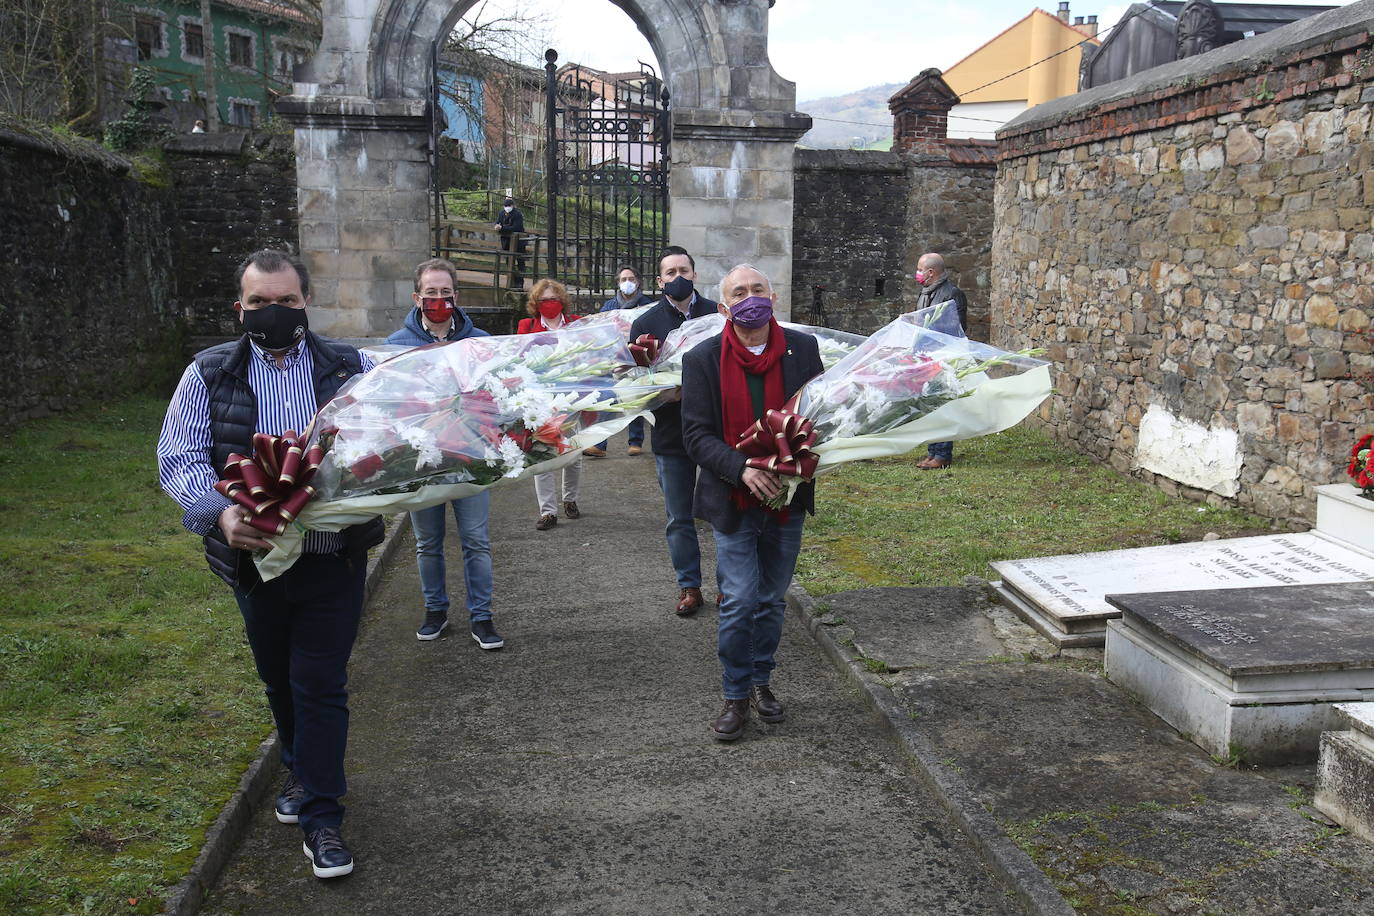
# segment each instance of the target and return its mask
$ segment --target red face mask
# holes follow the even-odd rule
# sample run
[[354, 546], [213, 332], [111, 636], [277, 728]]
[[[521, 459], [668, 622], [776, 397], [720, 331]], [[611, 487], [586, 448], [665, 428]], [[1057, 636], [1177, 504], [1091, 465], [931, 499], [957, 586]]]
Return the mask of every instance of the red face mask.
[[547, 319], [551, 319], [559, 314], [563, 311], [563, 304], [561, 300], [557, 299], [542, 299], [537, 304], [537, 309], [541, 316]]
[[449, 320], [457, 309], [451, 297], [426, 297], [422, 299], [421, 308], [424, 315], [432, 323], [441, 324]]

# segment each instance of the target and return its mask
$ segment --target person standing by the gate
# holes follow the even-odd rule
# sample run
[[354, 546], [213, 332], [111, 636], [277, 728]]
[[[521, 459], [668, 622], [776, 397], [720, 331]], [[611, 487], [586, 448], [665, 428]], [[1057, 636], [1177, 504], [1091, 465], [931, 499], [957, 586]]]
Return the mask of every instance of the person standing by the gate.
[[[677, 399], [656, 409], [651, 441], [658, 479], [664, 498], [667, 521], [665, 534], [680, 593], [674, 609], [679, 616], [690, 616], [702, 606], [700, 547], [693, 515], [693, 496], [696, 486], [697, 468], [685, 450], [682, 439], [680, 392]], [[647, 333], [661, 342], [686, 320], [712, 314], [718, 305], [695, 292], [695, 261], [683, 247], [671, 246], [664, 250], [659, 262], [659, 284], [664, 297], [634, 321], [629, 332], [632, 341]]]
[[526, 251], [526, 244], [524, 239], [525, 227], [522, 212], [516, 207], [513, 198], [507, 197], [504, 201], [502, 210], [496, 218], [495, 228], [499, 230], [502, 250], [511, 253], [510, 266], [511, 272], [510, 289], [523, 289], [524, 258], [520, 256]]
[[[956, 308], [960, 328], [967, 332], [967, 300], [965, 294], [948, 278], [942, 254], [931, 252], [920, 256], [914, 278], [922, 287], [917, 304], [917, 310], [943, 303], [950, 303]], [[947, 468], [952, 462], [953, 442], [937, 442], [928, 444], [928, 456], [917, 463], [916, 467], [923, 470]]]
[[232, 453], [252, 455], [254, 435], [306, 429], [317, 411], [352, 376], [371, 370], [373, 362], [353, 347], [308, 331], [309, 276], [304, 265], [284, 252], [266, 249], [250, 254], [237, 270], [239, 299], [233, 304], [245, 333], [236, 340], [197, 352], [171, 399], [157, 445], [160, 486], [184, 509], [183, 526], [203, 537], [209, 567], [231, 587], [244, 620], [245, 632], [279, 735], [282, 762], [289, 775], [274, 804], [278, 821], [300, 825], [315, 876], [326, 879], [351, 873], [354, 859], [340, 832], [346, 786], [344, 762], [348, 725], [347, 667], [363, 607], [367, 549], [384, 539], [380, 518], [337, 532], [306, 532], [302, 557], [282, 575], [264, 583], [256, 571], [250, 552], [271, 547], [271, 539], [248, 523], [249, 512], [213, 488]]
[[[456, 267], [445, 259], [430, 259], [417, 266], [414, 275], [413, 307], [401, 328], [386, 338], [385, 343], [417, 346], [487, 336], [457, 304]], [[494, 628], [491, 608], [493, 577], [488, 527], [490, 494], [485, 492], [450, 502], [462, 550], [466, 600], [471, 636], [484, 651], [503, 648], [504, 641]], [[441, 504], [410, 513], [416, 541], [416, 559], [425, 607], [424, 617], [415, 635], [422, 641], [436, 640], [448, 625], [449, 596], [447, 590], [444, 545], [446, 531], [445, 504]]]
[[[561, 501], [563, 512], [568, 519], [576, 519], [581, 516], [577, 503], [583, 459], [580, 455], [560, 470], [534, 475], [535, 494], [539, 504], [540, 515], [535, 527], [541, 531], [552, 529], [558, 523], [559, 489], [556, 477], [561, 476]], [[526, 307], [530, 317], [520, 320], [516, 333], [526, 334], [561, 330], [581, 317], [573, 314], [571, 298], [564, 284], [551, 279], [542, 279], [535, 282], [528, 297]]]
[[[603, 305], [600, 311], [604, 312], [619, 309], [629, 309], [652, 304], [654, 300], [643, 291], [641, 277], [637, 269], [629, 265], [622, 265], [617, 274], [617, 293]], [[641, 454], [645, 435], [644, 430], [645, 420], [641, 417], [637, 417], [627, 426], [628, 456], [637, 456]], [[600, 458], [606, 456], [607, 441], [603, 441], [595, 446], [585, 449], [584, 454], [591, 457]]]

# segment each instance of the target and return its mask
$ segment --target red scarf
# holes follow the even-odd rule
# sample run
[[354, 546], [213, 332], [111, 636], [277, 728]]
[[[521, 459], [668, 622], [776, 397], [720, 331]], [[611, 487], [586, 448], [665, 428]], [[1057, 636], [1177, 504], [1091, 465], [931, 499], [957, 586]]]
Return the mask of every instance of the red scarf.
[[[762, 375], [764, 380], [764, 410], [782, 408], [785, 402], [784, 383], [781, 359], [786, 347], [783, 330], [774, 318], [770, 323], [767, 344], [762, 354], [755, 355], [740, 341], [732, 325], [728, 321], [722, 335], [722, 349], [720, 373], [724, 441], [732, 447], [757, 421], [746, 375]], [[744, 486], [737, 486], [732, 493], [734, 503], [741, 511], [761, 504]]]

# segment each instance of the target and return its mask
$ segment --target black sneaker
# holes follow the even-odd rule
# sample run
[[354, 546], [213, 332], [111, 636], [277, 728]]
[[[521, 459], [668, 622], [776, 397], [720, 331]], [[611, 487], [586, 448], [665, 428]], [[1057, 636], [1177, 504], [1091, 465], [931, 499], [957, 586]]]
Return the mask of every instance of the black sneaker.
[[423, 622], [416, 634], [417, 639], [424, 641], [434, 640], [438, 638], [442, 632], [448, 625], [447, 613], [442, 612], [427, 611]]
[[482, 620], [471, 623], [471, 635], [483, 650], [501, 649], [504, 645], [504, 641], [495, 630], [491, 620]]
[[311, 860], [314, 875], [319, 878], [331, 878], [351, 874], [354, 865], [352, 854], [343, 840], [339, 827], [323, 827], [308, 835], [303, 843], [304, 852]]
[[278, 821], [287, 824], [296, 824], [299, 820], [299, 814], [306, 794], [304, 789], [296, 779], [293, 773], [288, 773], [287, 779], [275, 801], [275, 814]]

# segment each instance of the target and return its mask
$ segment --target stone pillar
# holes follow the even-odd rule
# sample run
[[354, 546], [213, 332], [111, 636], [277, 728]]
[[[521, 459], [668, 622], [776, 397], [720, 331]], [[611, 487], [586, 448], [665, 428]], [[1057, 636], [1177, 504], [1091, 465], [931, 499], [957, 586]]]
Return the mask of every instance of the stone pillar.
[[413, 266], [430, 255], [430, 125], [425, 100], [403, 99], [373, 100], [355, 97], [327, 97], [295, 95], [278, 102], [278, 113], [295, 127], [301, 255], [312, 276], [312, 328], [330, 337], [377, 337], [398, 328], [411, 304]]
[[778, 297], [778, 317], [790, 318], [792, 305], [793, 160], [796, 140], [811, 127], [809, 116], [793, 113], [699, 110], [677, 110], [673, 116], [670, 231], [669, 242], [686, 248], [696, 260], [699, 288], [708, 298], [718, 299], [719, 283], [725, 272], [738, 263], [752, 263], [770, 278]]

